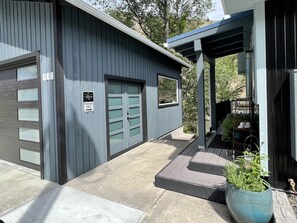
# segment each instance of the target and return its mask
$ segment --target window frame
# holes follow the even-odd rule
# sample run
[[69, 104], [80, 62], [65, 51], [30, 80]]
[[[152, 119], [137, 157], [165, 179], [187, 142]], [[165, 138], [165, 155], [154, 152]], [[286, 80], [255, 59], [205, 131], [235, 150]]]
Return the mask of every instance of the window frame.
[[[179, 80], [178, 78], [174, 78], [174, 77], [161, 74], [158, 73], [157, 76], [157, 92], [158, 90], [157, 98], [158, 108], [163, 108], [177, 106], [179, 105]], [[159, 102], [160, 91], [159, 90], [159, 77], [160, 77], [171, 80], [176, 81], [176, 102], [167, 103], [161, 104]]]

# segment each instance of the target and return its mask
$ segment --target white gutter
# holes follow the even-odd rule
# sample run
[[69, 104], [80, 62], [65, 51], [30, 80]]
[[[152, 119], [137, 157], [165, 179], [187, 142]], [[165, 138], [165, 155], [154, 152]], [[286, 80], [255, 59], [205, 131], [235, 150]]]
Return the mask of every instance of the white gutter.
[[81, 0], [64, 0], [67, 2], [84, 11], [94, 16], [104, 22], [123, 32], [128, 35], [137, 40], [154, 49], [173, 60], [184, 66], [189, 68], [193, 66], [180, 59], [161, 47], [146, 38], [140, 34], [129, 28], [123, 24], [112, 17], [104, 13], [93, 7], [87, 3]]

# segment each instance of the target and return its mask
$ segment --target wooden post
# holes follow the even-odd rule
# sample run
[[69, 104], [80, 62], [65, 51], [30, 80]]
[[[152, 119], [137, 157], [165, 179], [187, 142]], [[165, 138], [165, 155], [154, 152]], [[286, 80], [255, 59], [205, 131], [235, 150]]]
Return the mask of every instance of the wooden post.
[[199, 138], [198, 139], [198, 145], [199, 149], [205, 149], [206, 142], [205, 135], [205, 107], [204, 86], [204, 73], [203, 54], [200, 40], [197, 40], [194, 42], [196, 54], [196, 58], [197, 64], [196, 62], [197, 70], [197, 92], [198, 104], [198, 128], [197, 130]]
[[211, 122], [211, 126], [212, 130], [217, 130], [216, 117], [216, 97], [215, 80], [215, 59], [211, 59], [210, 62], [210, 69], [209, 84], [210, 90], [209, 88], [210, 100], [210, 108]]

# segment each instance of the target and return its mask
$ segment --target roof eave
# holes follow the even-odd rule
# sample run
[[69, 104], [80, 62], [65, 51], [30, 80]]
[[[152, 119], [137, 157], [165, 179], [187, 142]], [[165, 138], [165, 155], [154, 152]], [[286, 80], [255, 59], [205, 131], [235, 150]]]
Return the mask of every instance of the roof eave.
[[264, 2], [267, 0], [221, 0], [223, 8], [225, 15], [229, 15], [245, 11], [249, 10], [254, 9], [255, 4], [259, 3], [260, 2]]
[[158, 45], [149, 40], [140, 34], [129, 28], [120, 22], [108, 15], [98, 10], [87, 3], [81, 0], [65, 0], [65, 1], [82, 10], [90, 14], [104, 22], [123, 32], [128, 35], [155, 50], [175, 61], [181, 65], [188, 68], [193, 67], [188, 63], [187, 63], [181, 59], [180, 59], [169, 52]]
[[[247, 11], [240, 14], [235, 15], [226, 20], [222, 20], [213, 24], [199, 28], [172, 38], [167, 40], [166, 44], [168, 48], [173, 48], [173, 49], [182, 45], [187, 44], [195, 40], [195, 39], [199, 39], [221, 32], [227, 31], [229, 29], [233, 29], [242, 26], [243, 21], [248, 23], [250, 19], [253, 15], [253, 11]], [[222, 27], [226, 27], [224, 28], [222, 30]]]

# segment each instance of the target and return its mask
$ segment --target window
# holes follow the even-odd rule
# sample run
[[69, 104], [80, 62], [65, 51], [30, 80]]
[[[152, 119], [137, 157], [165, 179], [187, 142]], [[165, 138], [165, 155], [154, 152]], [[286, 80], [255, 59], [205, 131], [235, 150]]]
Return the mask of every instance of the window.
[[31, 163], [38, 165], [40, 165], [40, 153], [36, 151], [33, 151], [22, 148], [20, 148], [20, 160]]
[[159, 107], [163, 107], [167, 106], [176, 105], [178, 104], [178, 80], [176, 79], [171, 78], [159, 75], [158, 76], [158, 101]]
[[33, 79], [37, 79], [37, 65], [31, 65], [33, 66], [29, 66], [20, 68], [17, 69], [17, 81], [29, 80]]
[[18, 92], [18, 102], [36, 101], [38, 101], [38, 90], [37, 88], [34, 88], [30, 89], [19, 89]]

